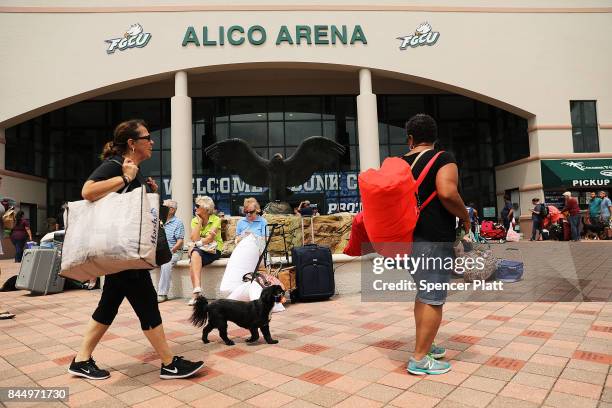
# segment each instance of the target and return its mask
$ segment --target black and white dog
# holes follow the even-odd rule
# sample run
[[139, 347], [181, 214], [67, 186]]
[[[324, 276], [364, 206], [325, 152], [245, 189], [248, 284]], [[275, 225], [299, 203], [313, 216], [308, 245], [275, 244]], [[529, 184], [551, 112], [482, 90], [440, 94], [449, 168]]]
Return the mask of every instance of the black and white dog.
[[270, 335], [269, 323], [271, 319], [271, 311], [276, 302], [280, 302], [284, 294], [282, 287], [278, 285], [272, 285], [263, 289], [259, 299], [248, 302], [226, 299], [220, 299], [209, 303], [205, 297], [199, 297], [193, 307], [193, 311], [190, 321], [197, 327], [205, 326], [202, 333], [202, 340], [205, 344], [210, 342], [207, 337], [213, 329], [217, 328], [220, 336], [226, 345], [235, 345], [233, 341], [228, 338], [227, 331], [227, 322], [231, 321], [243, 328], [250, 330], [251, 337], [245, 341], [251, 344], [259, 339], [258, 329], [261, 331], [267, 343], [275, 345], [279, 341], [274, 339]]

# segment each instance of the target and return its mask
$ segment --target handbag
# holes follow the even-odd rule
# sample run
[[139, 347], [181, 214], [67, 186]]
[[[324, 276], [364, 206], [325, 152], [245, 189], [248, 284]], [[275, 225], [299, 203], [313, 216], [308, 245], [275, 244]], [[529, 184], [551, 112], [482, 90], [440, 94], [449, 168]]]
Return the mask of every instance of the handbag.
[[126, 193], [112, 193], [94, 202], [84, 200], [68, 203], [66, 230], [61, 259], [61, 276], [82, 281], [130, 269], [155, 269], [159, 229], [159, 194], [147, 193], [143, 186]]
[[158, 227], [158, 233], [156, 251], [156, 263], [158, 267], [171, 261], [172, 257], [172, 254], [170, 250], [166, 235], [165, 230], [161, 224]]

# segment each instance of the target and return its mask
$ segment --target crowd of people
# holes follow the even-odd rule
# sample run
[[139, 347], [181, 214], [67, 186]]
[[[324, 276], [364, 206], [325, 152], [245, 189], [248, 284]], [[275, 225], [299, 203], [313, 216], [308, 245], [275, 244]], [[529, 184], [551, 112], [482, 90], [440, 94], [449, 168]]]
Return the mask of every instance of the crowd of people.
[[[191, 220], [188, 241], [185, 226], [176, 215], [178, 203], [167, 199], [163, 204], [168, 210], [163, 226], [172, 257], [170, 261], [162, 265], [156, 292], [148, 270], [127, 270], [106, 276], [103, 291], [86, 329], [78, 352], [70, 364], [69, 372], [74, 375], [96, 380], [108, 378], [111, 373], [98, 367], [93, 357], [94, 350], [112, 323], [123, 300], [127, 298], [138, 318], [143, 332], [161, 360], [160, 377], [164, 379], [185, 378], [194, 375], [204, 366], [203, 361], [190, 361], [171, 352], [164, 331], [159, 303], [167, 301], [173, 269], [181, 258], [186, 246], [192, 286], [192, 297], [187, 303], [192, 306], [202, 293], [201, 273], [203, 268], [220, 258], [223, 246], [221, 217], [217, 214], [213, 200], [207, 196], [198, 196], [194, 202], [194, 216]], [[424, 114], [417, 114], [406, 123], [406, 133], [409, 152], [402, 158], [410, 165], [414, 178], [418, 177], [429, 162], [433, 163], [418, 190], [419, 197], [435, 196], [420, 213], [414, 232], [414, 250], [427, 252], [428, 256], [444, 258], [452, 257], [457, 223], [469, 232], [480, 220], [474, 203], [465, 204], [459, 192], [459, 173], [456, 160], [450, 152], [440, 152], [437, 148], [437, 124], [433, 118]], [[158, 187], [154, 180], [143, 175], [139, 166], [151, 157], [154, 143], [144, 120], [131, 120], [119, 124], [114, 131], [113, 140], [104, 147], [102, 163], [92, 173], [81, 189], [84, 200], [97, 201], [112, 192], [128, 192], [143, 186], [148, 192], [157, 192]], [[423, 290], [422, 282], [446, 287], [450, 279], [450, 272], [443, 270], [418, 269], [411, 275], [419, 288], [414, 305], [414, 316], [416, 327], [415, 347], [407, 365], [407, 371], [416, 375], [445, 373], [451, 369], [450, 363], [442, 360], [447, 351], [434, 342], [440, 326], [447, 293], [445, 289]], [[235, 243], [248, 236], [265, 237], [267, 222], [261, 215], [260, 205], [255, 198], [246, 198], [242, 207], [244, 217], [237, 222]], [[591, 198], [586, 222], [610, 223], [612, 204], [604, 191]], [[16, 224], [10, 234], [17, 251], [15, 261], [20, 262], [25, 242], [33, 237], [28, 223], [21, 211], [16, 214]], [[535, 197], [531, 214], [533, 224], [531, 240], [541, 239], [548, 206]], [[576, 199], [566, 192], [564, 209], [571, 227], [573, 240], [579, 240], [580, 210]], [[510, 197], [506, 197], [501, 214], [505, 230], [512, 228], [515, 212]], [[317, 207], [304, 200], [295, 210], [296, 215], [311, 216], [317, 214]]]
[[[564, 205], [558, 212], [558, 216], [556, 209], [554, 216], [551, 212], [551, 206], [543, 202], [538, 198], [532, 198], [533, 209], [531, 211], [532, 226], [531, 241], [538, 241], [544, 239], [544, 229], [555, 223], [561, 223], [560, 227], [562, 230], [564, 219], [569, 225], [570, 234], [569, 239], [573, 241], [580, 241], [584, 231], [591, 230], [602, 233], [604, 238], [610, 238], [607, 231], [612, 231], [612, 202], [605, 191], [591, 192], [587, 211], [583, 213], [580, 208], [577, 198], [572, 196], [571, 192], [567, 191], [563, 193], [564, 201]], [[597, 237], [600, 235], [596, 234], [593, 236]]]

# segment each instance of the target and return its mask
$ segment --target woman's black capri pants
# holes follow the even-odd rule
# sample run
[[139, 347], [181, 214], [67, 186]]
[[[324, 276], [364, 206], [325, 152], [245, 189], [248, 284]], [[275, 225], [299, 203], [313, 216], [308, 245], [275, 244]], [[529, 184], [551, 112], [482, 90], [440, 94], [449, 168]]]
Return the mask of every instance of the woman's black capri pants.
[[91, 317], [99, 323], [106, 325], [111, 325], [124, 298], [127, 298], [140, 321], [142, 330], [147, 330], [155, 328], [162, 323], [161, 317], [157, 301], [157, 294], [155, 290], [148, 270], [128, 270], [106, 276], [102, 293], [98, 306]]

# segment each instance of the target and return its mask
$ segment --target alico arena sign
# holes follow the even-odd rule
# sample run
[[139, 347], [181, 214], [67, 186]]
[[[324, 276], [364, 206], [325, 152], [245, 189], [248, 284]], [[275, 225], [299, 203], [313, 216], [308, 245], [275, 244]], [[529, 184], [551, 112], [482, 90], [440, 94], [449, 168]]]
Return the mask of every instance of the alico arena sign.
[[301, 25], [289, 26], [283, 25], [279, 28], [270, 31], [260, 25], [244, 26], [238, 25], [213, 27], [203, 26], [200, 30], [191, 26], [187, 27], [183, 37], [182, 46], [186, 47], [223, 46], [227, 45], [234, 46], [239, 46], [246, 43], [256, 46], [264, 44], [269, 41], [273, 41], [277, 45], [330, 45], [341, 44], [346, 45], [367, 44], [367, 39], [361, 25], [350, 26], [344, 25]]

